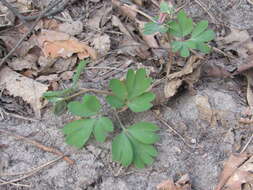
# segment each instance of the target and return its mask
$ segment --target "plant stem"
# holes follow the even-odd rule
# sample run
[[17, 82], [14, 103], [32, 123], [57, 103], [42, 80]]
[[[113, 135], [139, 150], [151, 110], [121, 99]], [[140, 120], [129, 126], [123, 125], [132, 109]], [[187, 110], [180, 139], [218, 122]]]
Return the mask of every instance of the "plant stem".
[[121, 128], [125, 131], [126, 129], [122, 123], [116, 110], [114, 110], [115, 115], [117, 119], [119, 122]]
[[63, 99], [64, 100], [66, 101], [78, 96], [88, 92], [92, 92], [96, 93], [101, 94], [111, 95], [112, 93], [108, 91], [95, 89], [84, 88], [82, 89], [81, 89], [76, 93]]

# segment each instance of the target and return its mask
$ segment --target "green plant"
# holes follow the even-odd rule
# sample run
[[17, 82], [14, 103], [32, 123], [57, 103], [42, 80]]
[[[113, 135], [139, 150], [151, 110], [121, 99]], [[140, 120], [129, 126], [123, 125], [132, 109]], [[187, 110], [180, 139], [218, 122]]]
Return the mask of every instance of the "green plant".
[[175, 14], [173, 8], [166, 3], [161, 3], [160, 7], [160, 11], [164, 17], [164, 15], [169, 15], [169, 21], [161, 23], [160, 24], [159, 19], [155, 18], [154, 22], [150, 22], [144, 25], [144, 34], [148, 35], [153, 34], [158, 32], [162, 33], [166, 33], [172, 38], [171, 45], [173, 52], [179, 52], [182, 57], [188, 57], [191, 50], [197, 50], [203, 53], [209, 53], [211, 50], [210, 46], [207, 43], [215, 38], [215, 33], [210, 29], [208, 29], [208, 21], [204, 20], [199, 22], [195, 24], [191, 18], [187, 17], [186, 13], [182, 10], [177, 13], [175, 18]]
[[44, 98], [53, 103], [55, 108], [56, 107], [60, 109], [59, 103], [73, 115], [79, 118], [65, 125], [62, 130], [65, 136], [67, 144], [80, 148], [84, 146], [90, 138], [93, 135], [98, 142], [104, 142], [106, 139], [109, 133], [114, 131], [113, 122], [101, 112], [101, 105], [97, 97], [93, 95], [85, 94], [81, 101], [70, 101], [70, 99], [88, 91], [103, 93], [107, 95], [106, 100], [112, 107], [115, 114], [119, 122], [119, 127], [121, 128], [121, 132], [112, 139], [112, 159], [119, 162], [124, 166], [128, 166], [133, 163], [138, 168], [142, 168], [152, 163], [154, 158], [158, 154], [153, 144], [157, 142], [159, 138], [155, 132], [159, 129], [157, 125], [147, 122], [143, 122], [136, 123], [128, 127], [125, 127], [118, 116], [117, 109], [128, 108], [134, 112], [140, 112], [148, 110], [152, 107], [151, 101], [155, 100], [155, 95], [148, 90], [151, 88], [152, 79], [147, 76], [145, 69], [140, 69], [136, 71], [128, 70], [126, 78], [124, 80], [114, 79], [110, 80], [109, 87], [112, 92], [102, 91], [94, 89], [83, 89], [78, 91], [78, 87], [77, 82], [83, 69], [87, 63], [87, 61], [82, 61], [78, 66], [77, 71], [73, 78], [73, 82], [70, 88], [59, 91], [50, 91], [44, 94]]

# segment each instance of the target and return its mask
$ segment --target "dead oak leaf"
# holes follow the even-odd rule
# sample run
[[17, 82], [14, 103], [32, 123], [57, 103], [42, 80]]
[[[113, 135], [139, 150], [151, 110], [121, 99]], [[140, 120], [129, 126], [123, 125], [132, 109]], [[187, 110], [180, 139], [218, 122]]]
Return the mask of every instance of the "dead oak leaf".
[[96, 59], [97, 55], [95, 50], [84, 43], [79, 41], [75, 38], [65, 33], [48, 30], [42, 30], [41, 34], [37, 37], [37, 41], [43, 52], [46, 57], [55, 58], [60, 58], [58, 57], [66, 58], [70, 57], [74, 54], [76, 53], [80, 59], [85, 59], [83, 58], [91, 57], [92, 59]]
[[23, 76], [7, 67], [3, 67], [0, 71], [0, 85], [3, 85], [10, 95], [12, 95], [16, 97], [20, 97], [25, 101], [30, 104], [34, 111], [37, 118], [40, 118], [40, 110], [43, 106], [41, 100], [43, 93], [47, 91], [48, 90], [48, 86], [46, 85], [33, 80], [27, 77]]
[[174, 181], [169, 179], [163, 182], [158, 185], [157, 186], [157, 190], [191, 190], [191, 186], [189, 176], [190, 175], [187, 174], [183, 175], [175, 184]]
[[246, 153], [241, 153], [243, 154], [235, 154], [231, 155], [224, 165], [224, 168], [221, 174], [220, 180], [218, 184], [215, 189], [216, 190], [242, 190], [242, 185], [248, 183], [253, 183], [253, 173], [252, 175], [253, 169], [253, 156]]

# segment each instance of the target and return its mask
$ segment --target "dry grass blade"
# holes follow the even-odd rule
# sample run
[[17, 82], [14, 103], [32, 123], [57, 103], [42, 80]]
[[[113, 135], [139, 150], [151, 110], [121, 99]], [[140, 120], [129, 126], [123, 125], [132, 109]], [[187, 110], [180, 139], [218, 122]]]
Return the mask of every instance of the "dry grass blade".
[[44, 164], [28, 172], [27, 172], [23, 174], [27, 174], [19, 178], [12, 180], [1, 183], [0, 182], [0, 186], [3, 185], [12, 184], [16, 182], [20, 181], [29, 177], [37, 173], [43, 169], [44, 168], [52, 164], [57, 162], [59, 160], [65, 157], [63, 156], [58, 157], [60, 158], [55, 159]]

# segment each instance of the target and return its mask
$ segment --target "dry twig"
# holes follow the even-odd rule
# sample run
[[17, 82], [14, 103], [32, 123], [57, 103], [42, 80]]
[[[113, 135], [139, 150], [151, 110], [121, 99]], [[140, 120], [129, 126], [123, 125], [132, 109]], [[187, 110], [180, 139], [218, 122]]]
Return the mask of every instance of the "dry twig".
[[65, 157], [63, 156], [58, 157], [60, 158], [55, 159], [44, 164], [28, 172], [25, 172], [24, 174], [28, 173], [26, 174], [28, 175], [25, 175], [19, 178], [12, 180], [1, 183], [0, 182], [0, 186], [3, 185], [12, 184], [16, 182], [20, 181], [29, 177], [37, 173], [43, 169], [44, 168], [54, 163], [63, 158]]
[[22, 136], [16, 135], [12, 133], [5, 130], [0, 130], [0, 133], [6, 134], [7, 135], [12, 136], [17, 139], [21, 139], [30, 144], [31, 144], [44, 151], [52, 153], [59, 156], [63, 156], [63, 159], [67, 162], [72, 165], [72, 164], [76, 163], [73, 160], [63, 154], [63, 153], [56, 149], [51, 147], [46, 146], [38, 142]]

